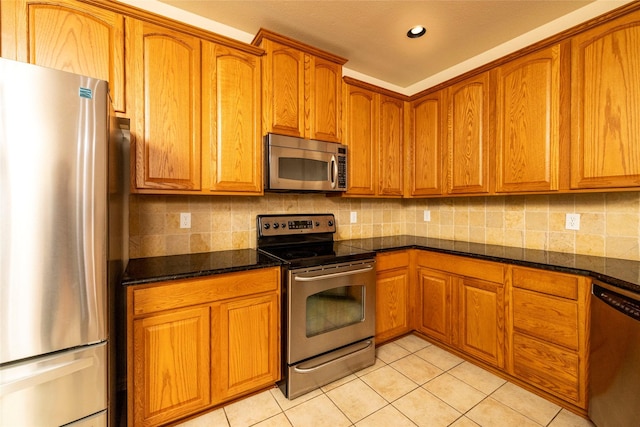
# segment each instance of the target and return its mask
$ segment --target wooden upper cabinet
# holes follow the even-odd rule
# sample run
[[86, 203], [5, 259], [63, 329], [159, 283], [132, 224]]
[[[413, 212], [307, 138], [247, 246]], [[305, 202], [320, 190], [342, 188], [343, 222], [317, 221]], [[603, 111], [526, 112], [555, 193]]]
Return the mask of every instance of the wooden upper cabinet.
[[568, 115], [566, 110], [568, 97], [563, 94], [568, 88], [569, 75], [565, 59], [568, 53], [568, 44], [556, 45], [511, 61], [495, 69], [497, 84], [496, 115], [497, 119], [496, 143], [497, 149], [496, 192], [520, 192], [553, 191], [559, 189], [561, 144], [567, 142], [568, 129], [561, 120]]
[[253, 40], [253, 44], [265, 49], [266, 56], [263, 62], [263, 133], [270, 132], [304, 138], [316, 139], [333, 142], [341, 142], [342, 86], [342, 66], [347, 60], [267, 30], [261, 29]]
[[68, 0], [19, 0], [15, 1], [1, 1], [0, 12], [2, 16], [2, 57], [92, 77], [108, 81], [114, 109], [118, 112], [125, 113], [124, 54], [124, 17], [117, 13], [79, 2]]
[[378, 124], [377, 94], [370, 90], [345, 83], [344, 92], [344, 142], [348, 147], [348, 188], [347, 195], [375, 196], [376, 192], [376, 167], [378, 160], [377, 146], [378, 132]]
[[348, 177], [348, 196], [370, 196], [401, 197], [403, 193], [403, 147], [404, 101], [398, 97], [391, 96], [372, 85], [345, 77], [344, 91], [344, 142], [349, 148]]
[[411, 103], [410, 116], [410, 131], [407, 139], [409, 144], [406, 156], [408, 177], [406, 179], [406, 196], [413, 197], [443, 195], [442, 167], [443, 159], [443, 143], [445, 123], [443, 116], [443, 90], [419, 98]]
[[640, 129], [640, 10], [581, 33], [572, 38], [572, 95], [571, 188], [594, 188], [636, 187], [640, 185], [640, 145], [638, 141]]
[[260, 71], [260, 57], [205, 41], [202, 45], [202, 94], [203, 162], [204, 190], [221, 193], [262, 194], [262, 145], [260, 121], [260, 90], [261, 86]]
[[393, 97], [382, 94], [379, 97], [379, 125], [378, 154], [379, 152], [378, 171], [378, 193], [383, 196], [395, 196], [399, 197], [403, 195], [403, 145], [404, 101]]
[[132, 114], [131, 129], [135, 144], [135, 187], [142, 189], [190, 190], [201, 190], [200, 81], [200, 70], [201, 62], [200, 41], [197, 37], [131, 18], [126, 18], [127, 74], [127, 87], [131, 88], [127, 110]]
[[489, 72], [480, 75], [456, 84], [448, 88], [447, 164], [448, 168], [447, 173], [448, 178], [447, 192], [451, 194], [476, 194], [489, 192], [490, 148], [492, 144], [490, 137], [490, 97]]

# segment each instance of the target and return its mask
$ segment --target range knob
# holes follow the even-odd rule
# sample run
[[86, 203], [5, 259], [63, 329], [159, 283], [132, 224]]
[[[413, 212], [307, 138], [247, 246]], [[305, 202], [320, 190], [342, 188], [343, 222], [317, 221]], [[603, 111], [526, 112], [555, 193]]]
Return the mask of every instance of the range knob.
[[281, 228], [285, 229], [286, 227], [286, 223], [281, 223]]
[[265, 223], [263, 226], [264, 229], [267, 230], [270, 228], [270, 224], [269, 223]]
[[318, 221], [316, 221], [315, 224], [316, 227], [319, 227], [320, 226], [320, 222]]
[[275, 222], [273, 225], [274, 230], [275, 229], [278, 229], [279, 227], [279, 223]]
[[333, 226], [333, 221], [331, 220], [328, 221], [328, 226], [331, 226], [329, 227]]

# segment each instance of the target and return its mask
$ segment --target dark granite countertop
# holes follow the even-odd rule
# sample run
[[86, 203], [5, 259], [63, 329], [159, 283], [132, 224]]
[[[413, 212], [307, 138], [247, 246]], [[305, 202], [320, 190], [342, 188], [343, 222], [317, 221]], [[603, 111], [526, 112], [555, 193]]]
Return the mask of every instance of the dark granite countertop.
[[199, 277], [282, 265], [279, 261], [259, 253], [253, 249], [242, 249], [202, 253], [130, 259], [121, 283], [126, 286], [164, 281]]
[[[640, 262], [610, 258], [485, 244], [437, 239], [407, 235], [398, 236], [345, 240], [339, 243], [378, 253], [404, 249], [422, 249], [492, 261], [588, 276], [598, 280], [636, 292], [640, 292]], [[125, 272], [122, 282], [125, 286], [197, 277], [276, 266], [282, 265], [279, 261], [262, 254], [253, 249], [242, 249], [214, 252], [131, 259]]]
[[636, 292], [640, 292], [640, 262], [620, 259], [529, 249], [458, 241], [444, 240], [406, 235], [350, 240], [340, 242], [363, 249], [380, 252], [414, 248], [434, 251], [492, 261], [588, 276], [598, 280]]

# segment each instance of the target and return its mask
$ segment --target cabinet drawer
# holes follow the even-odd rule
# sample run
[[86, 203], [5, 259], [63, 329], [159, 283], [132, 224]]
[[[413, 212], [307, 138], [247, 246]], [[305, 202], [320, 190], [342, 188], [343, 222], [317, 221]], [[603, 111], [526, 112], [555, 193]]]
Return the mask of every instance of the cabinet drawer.
[[398, 268], [407, 267], [409, 264], [409, 251], [401, 251], [399, 252], [394, 252], [379, 254], [376, 257], [376, 269], [378, 272], [391, 269]]
[[578, 308], [577, 304], [564, 300], [517, 289], [513, 289], [513, 324], [514, 330], [526, 333], [552, 343], [560, 345], [572, 350], [578, 350], [579, 346], [578, 335]]
[[417, 259], [418, 265], [437, 270], [450, 272], [460, 276], [465, 276], [503, 284], [505, 276], [505, 265], [491, 262], [478, 260], [471, 258], [457, 256], [425, 251], [419, 251]]
[[554, 394], [565, 400], [579, 403], [581, 394], [580, 390], [579, 359], [577, 354], [516, 333], [513, 337], [513, 349], [514, 373], [517, 377]]
[[277, 290], [280, 283], [280, 267], [262, 269], [209, 276], [201, 278], [180, 280], [159, 283], [145, 288], [133, 289], [132, 296], [134, 315], [139, 315], [164, 310], [238, 297], [253, 294]]
[[514, 287], [525, 289], [574, 300], [577, 300], [578, 294], [579, 278], [575, 276], [545, 271], [514, 267], [512, 274], [512, 281]]

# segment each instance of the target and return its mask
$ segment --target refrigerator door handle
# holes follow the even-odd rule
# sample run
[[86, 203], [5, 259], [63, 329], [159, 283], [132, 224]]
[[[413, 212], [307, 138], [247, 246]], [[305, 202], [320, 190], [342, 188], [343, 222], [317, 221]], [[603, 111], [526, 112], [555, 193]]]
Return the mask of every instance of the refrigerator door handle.
[[91, 367], [94, 365], [94, 357], [86, 357], [79, 359], [64, 363], [45, 367], [22, 377], [0, 384], [0, 398], [24, 389], [49, 382], [54, 380]]

